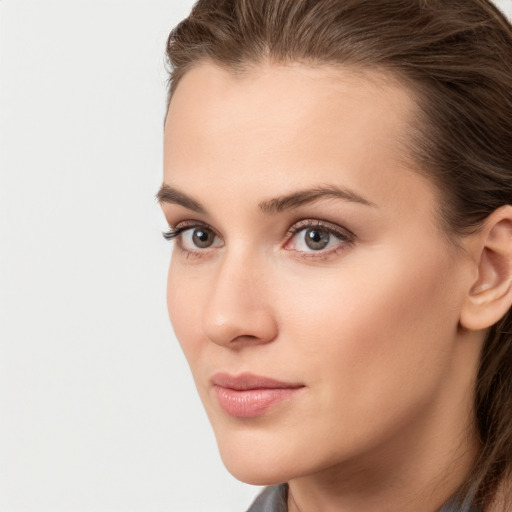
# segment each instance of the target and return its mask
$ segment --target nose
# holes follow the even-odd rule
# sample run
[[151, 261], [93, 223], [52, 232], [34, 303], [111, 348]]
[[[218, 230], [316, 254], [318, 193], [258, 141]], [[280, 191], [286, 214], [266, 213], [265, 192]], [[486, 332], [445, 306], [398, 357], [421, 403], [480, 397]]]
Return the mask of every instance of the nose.
[[272, 305], [268, 299], [268, 286], [269, 282], [265, 277], [263, 267], [251, 259], [240, 254], [225, 258], [216, 269], [215, 278], [210, 281], [210, 292], [206, 298], [202, 319], [202, 332], [211, 341], [216, 344], [234, 349], [238, 349], [248, 344], [253, 345], [268, 343], [277, 337], [278, 328]]

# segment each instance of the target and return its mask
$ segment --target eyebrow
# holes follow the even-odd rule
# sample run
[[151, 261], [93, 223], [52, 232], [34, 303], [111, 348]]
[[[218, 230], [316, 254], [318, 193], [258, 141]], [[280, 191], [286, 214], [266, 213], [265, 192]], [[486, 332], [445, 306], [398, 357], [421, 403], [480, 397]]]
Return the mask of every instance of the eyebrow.
[[185, 194], [170, 186], [164, 183], [160, 188], [156, 195], [157, 201], [161, 204], [168, 203], [172, 204], [176, 204], [193, 211], [198, 213], [207, 214], [206, 209], [196, 201]]
[[376, 207], [376, 205], [361, 196], [350, 189], [337, 187], [332, 185], [311, 188], [291, 193], [283, 196], [260, 202], [258, 206], [262, 212], [270, 214], [276, 214], [289, 209], [294, 209], [313, 202], [323, 198], [334, 198], [369, 206]]
[[[299, 207], [316, 201], [323, 198], [334, 198], [356, 203], [372, 207], [377, 206], [350, 189], [329, 185], [327, 186], [320, 186], [294, 192], [281, 196], [260, 202], [258, 206], [261, 211], [266, 214], [277, 214], [286, 210], [295, 209]], [[206, 210], [200, 203], [176, 189], [164, 183], [156, 194], [156, 198], [160, 204], [169, 203], [179, 205], [198, 213], [207, 214]]]

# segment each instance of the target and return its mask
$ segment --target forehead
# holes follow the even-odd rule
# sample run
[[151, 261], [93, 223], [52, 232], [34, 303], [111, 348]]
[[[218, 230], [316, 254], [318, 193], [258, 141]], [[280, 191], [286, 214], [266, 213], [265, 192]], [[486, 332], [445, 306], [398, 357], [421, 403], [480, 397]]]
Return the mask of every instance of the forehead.
[[[263, 135], [280, 131], [283, 136], [291, 132], [296, 136], [310, 128], [320, 135], [329, 131], [333, 124], [350, 126], [354, 133], [360, 125], [366, 129], [375, 128], [373, 135], [379, 136], [379, 127], [392, 128], [397, 147], [405, 133], [404, 129], [416, 108], [411, 91], [388, 73], [328, 65], [311, 66], [295, 63], [284, 65], [263, 64], [249, 68], [243, 74], [237, 74], [208, 62], [203, 62], [185, 73], [176, 89], [169, 107], [166, 129], [170, 143], [181, 135], [187, 136], [192, 132], [196, 138], [203, 133], [232, 138], [237, 132], [242, 137], [248, 129], [254, 134]], [[264, 137], [260, 143], [268, 142]], [[348, 128], [344, 135], [350, 135]]]
[[176, 89], [170, 104], [165, 128], [164, 181], [195, 193], [201, 183], [216, 192], [234, 191], [257, 204], [262, 198], [288, 192], [299, 184], [304, 187], [331, 184], [354, 189], [370, 201], [378, 204], [378, 199], [395, 199], [399, 189], [410, 196], [410, 180], [416, 180], [423, 187], [431, 185], [415, 169], [405, 150], [417, 108], [411, 90], [386, 74], [332, 66], [309, 66], [302, 64], [256, 66], [240, 76], [210, 63], [202, 63], [186, 73]]

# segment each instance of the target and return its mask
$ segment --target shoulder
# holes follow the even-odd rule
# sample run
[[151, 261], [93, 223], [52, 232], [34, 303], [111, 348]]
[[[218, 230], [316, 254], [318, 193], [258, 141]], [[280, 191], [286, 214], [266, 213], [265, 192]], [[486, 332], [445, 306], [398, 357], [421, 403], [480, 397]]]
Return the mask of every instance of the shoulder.
[[287, 484], [282, 484], [280, 485], [266, 487], [256, 498], [250, 507], [246, 512], [287, 512]]
[[453, 498], [446, 503], [438, 512], [484, 512], [474, 505], [473, 500], [473, 493], [466, 495], [462, 501], [455, 498]]
[[[285, 484], [274, 486], [265, 487], [262, 492], [258, 495], [250, 507], [246, 512], [287, 512], [287, 485]], [[451, 500], [444, 505], [438, 512], [481, 512], [471, 504], [471, 497], [468, 496], [463, 503], [458, 503], [454, 500]], [[495, 512], [493, 510], [489, 512]]]

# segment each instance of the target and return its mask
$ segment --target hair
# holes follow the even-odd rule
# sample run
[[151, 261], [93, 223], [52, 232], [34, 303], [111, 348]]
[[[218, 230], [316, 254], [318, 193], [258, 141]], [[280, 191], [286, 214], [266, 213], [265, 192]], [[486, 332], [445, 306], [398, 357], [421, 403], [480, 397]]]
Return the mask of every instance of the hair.
[[[414, 160], [422, 171], [437, 184], [441, 197], [439, 209], [441, 223], [452, 240], [478, 230], [486, 218], [496, 209], [512, 202], [512, 26], [505, 17], [489, 0], [198, 0], [189, 16], [172, 29], [167, 42], [169, 73], [168, 103], [184, 74], [199, 63], [209, 61], [239, 74], [262, 63], [348, 66], [370, 71], [384, 71], [408, 87], [415, 97], [419, 113], [415, 121], [409, 146]], [[512, 476], [512, 314], [510, 310], [499, 322], [487, 331], [475, 388], [474, 416], [481, 445], [480, 453], [457, 496], [473, 493], [475, 504], [483, 508], [492, 504], [500, 485]]]

